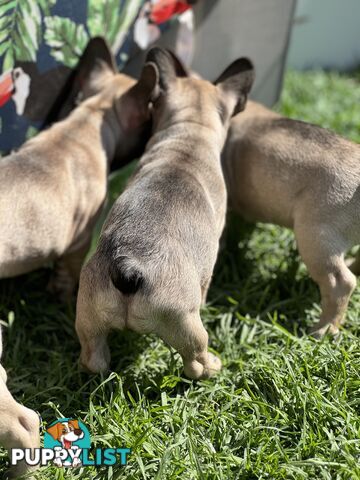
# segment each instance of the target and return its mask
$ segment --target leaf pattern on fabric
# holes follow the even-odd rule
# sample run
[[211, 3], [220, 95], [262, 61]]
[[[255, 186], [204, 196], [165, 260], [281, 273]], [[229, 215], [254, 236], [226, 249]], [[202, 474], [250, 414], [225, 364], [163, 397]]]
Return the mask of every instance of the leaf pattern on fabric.
[[[134, 26], [139, 15], [144, 16], [144, 6], [161, 6], [165, 0], [0, 0], [0, 150], [7, 152], [19, 147], [33, 131], [31, 127], [38, 127], [38, 118], [33, 116], [34, 109], [32, 102], [36, 96], [41, 97], [37, 83], [45, 73], [53, 89], [57, 82], [61, 88], [62, 75], [57, 73], [67, 71], [61, 66], [75, 67], [90, 38], [96, 36], [104, 36], [108, 41], [116, 58], [119, 68], [123, 67], [134, 50]], [[159, 34], [172, 23], [168, 21]], [[43, 86], [45, 94], [48, 88], [45, 81]], [[44, 106], [43, 120], [48, 113]], [[48, 111], [54, 106], [49, 102]], [[56, 90], [54, 90], [54, 103], [56, 100]], [[54, 59], [58, 65], [54, 67]], [[176, 0], [169, 0], [171, 4]]]
[[68, 18], [56, 16], [46, 16], [45, 21], [46, 28], [45, 35], [45, 42], [51, 47], [51, 54], [58, 62], [70, 67], [75, 66], [79, 57], [84, 49], [89, 38], [99, 35], [105, 36], [111, 45], [114, 52], [118, 51], [122, 45], [125, 39], [129, 29], [136, 17], [144, 0], [121, 1], [117, 0], [88, 0], [87, 21], [87, 32], [83, 24], [77, 24]]
[[119, 50], [123, 43], [130, 27], [134, 21], [143, 3], [143, 0], [132, 0], [131, 2], [123, 1], [119, 7], [119, 0], [88, 0], [88, 17], [87, 24], [89, 32], [91, 36], [104, 35], [112, 47], [113, 51], [116, 52]]
[[52, 56], [59, 62], [69, 67], [73, 67], [77, 64], [78, 60], [86, 46], [89, 39], [87, 32], [82, 24], [77, 24], [68, 18], [56, 16], [51, 17], [45, 17], [45, 23], [46, 27], [45, 34], [45, 40], [47, 44], [51, 49]]
[[3, 71], [11, 69], [13, 67], [16, 60], [25, 61], [31, 61], [35, 62], [38, 49], [42, 39], [42, 17], [41, 12], [47, 14], [50, 8], [55, 4], [56, 0], [0, 0], [0, 56], [3, 56]]
[[119, 0], [88, 0], [88, 6], [87, 15], [88, 13], [87, 26], [91, 36], [105, 35], [109, 43], [112, 44], [117, 34], [119, 25]]

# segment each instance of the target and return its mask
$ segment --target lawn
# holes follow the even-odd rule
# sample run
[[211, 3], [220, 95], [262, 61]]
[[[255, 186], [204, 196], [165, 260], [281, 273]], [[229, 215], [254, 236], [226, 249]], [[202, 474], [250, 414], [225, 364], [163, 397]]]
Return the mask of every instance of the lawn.
[[[319, 294], [299, 258], [292, 232], [270, 225], [252, 225], [230, 216], [203, 319], [209, 332], [211, 349], [221, 355], [224, 367], [220, 375], [213, 380], [193, 382], [183, 378], [179, 356], [153, 336], [138, 336], [130, 332], [114, 334], [111, 339], [112, 373], [105, 377], [89, 377], [77, 369], [79, 349], [74, 330], [74, 306], [61, 307], [45, 290], [50, 270], [44, 270], [13, 280], [0, 282], [0, 317], [4, 324], [5, 350], [3, 362], [9, 374], [9, 387], [18, 400], [41, 413], [45, 425], [60, 417], [80, 418], [90, 428], [94, 447], [128, 447], [132, 450], [127, 467], [65, 471], [51, 467], [41, 470], [35, 478], [42, 479], [210, 479], [360, 479], [360, 326], [358, 319], [360, 304], [360, 288], [353, 293], [346, 325], [337, 341], [327, 338], [319, 343], [307, 335], [308, 328], [319, 315]], [[340, 76], [336, 74], [289, 72], [287, 76], [279, 110], [287, 115], [320, 124], [360, 143], [360, 76]], [[112, 180], [112, 197], [125, 179], [123, 171]], [[0, 475], [5, 469], [5, 451], [0, 452]]]

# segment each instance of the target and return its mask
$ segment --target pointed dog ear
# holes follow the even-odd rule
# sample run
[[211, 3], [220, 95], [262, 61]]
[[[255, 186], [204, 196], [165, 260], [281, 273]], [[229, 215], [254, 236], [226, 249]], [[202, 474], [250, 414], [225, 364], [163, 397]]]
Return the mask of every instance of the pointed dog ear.
[[150, 120], [150, 103], [156, 100], [159, 95], [159, 74], [155, 63], [149, 62], [144, 65], [139, 79], [137, 83], [127, 91], [116, 105], [121, 123], [125, 131], [129, 131], [130, 132], [141, 127]]
[[104, 81], [108, 78], [114, 76], [117, 72], [117, 68], [115, 58], [106, 40], [101, 37], [95, 37], [90, 40], [82, 56], [81, 57], [75, 73], [79, 90], [85, 99], [99, 92], [103, 87]]
[[175, 67], [175, 71], [177, 76], [180, 77], [189, 77], [192, 75], [191, 74], [187, 68], [179, 58], [172, 50], [168, 49], [166, 49], [166, 50], [171, 57]]
[[253, 84], [255, 77], [255, 71], [252, 62], [246, 58], [240, 58], [232, 63], [220, 76], [214, 83], [221, 91], [230, 112], [234, 115], [244, 110], [246, 104], [247, 98]]
[[101, 90], [106, 79], [109, 78], [117, 73], [116, 61], [109, 46], [104, 38], [100, 37], [94, 37], [88, 43], [81, 57], [77, 66], [70, 76], [64, 88], [67, 93], [66, 97], [62, 99], [62, 104], [57, 113], [55, 120], [59, 120], [66, 117], [76, 105], [80, 97], [84, 99], [97, 93]]
[[151, 62], [147, 62], [144, 66], [141, 73], [140, 77], [136, 85], [136, 87], [139, 92], [139, 94], [147, 100], [147, 102], [154, 101], [157, 97], [159, 93], [159, 79], [160, 77], [158, 68], [155, 63]]
[[155, 47], [150, 49], [146, 57], [146, 63], [150, 63], [154, 65], [157, 69], [158, 73], [158, 84], [161, 90], [167, 91], [176, 80], [176, 72], [174, 63], [172, 57], [169, 52], [159, 47]]
[[61, 435], [60, 428], [62, 432], [62, 428], [61, 423], [56, 423], [56, 424], [48, 428], [46, 431], [48, 433], [52, 436], [54, 440], [59, 440]]

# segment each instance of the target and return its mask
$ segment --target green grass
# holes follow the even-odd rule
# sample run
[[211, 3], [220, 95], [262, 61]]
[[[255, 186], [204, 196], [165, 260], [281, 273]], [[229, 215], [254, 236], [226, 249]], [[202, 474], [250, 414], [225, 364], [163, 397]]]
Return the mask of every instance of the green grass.
[[[337, 341], [326, 338], [320, 343], [305, 334], [319, 312], [319, 294], [298, 256], [291, 231], [268, 225], [249, 225], [232, 216], [229, 221], [209, 297], [209, 303], [203, 312], [203, 318], [210, 335], [211, 349], [221, 355], [224, 367], [220, 375], [211, 381], [192, 382], [183, 378], [179, 356], [154, 337], [136, 335], [130, 332], [113, 334], [111, 341], [113, 372], [105, 378], [91, 377], [79, 372], [77, 366], [79, 347], [74, 330], [74, 306], [61, 307], [45, 291], [49, 270], [39, 271], [25, 277], [0, 283], [0, 317], [4, 322], [5, 351], [4, 364], [9, 374], [9, 387], [20, 401], [40, 412], [46, 424], [58, 417], [74, 417], [82, 419], [90, 428], [95, 446], [131, 447], [132, 452], [127, 466], [116, 469], [85, 469], [74, 472], [60, 470], [50, 467], [39, 472], [37, 479], [225, 479], [360, 479], [360, 326], [358, 319], [360, 304], [360, 288], [352, 296], [346, 325]], [[288, 115], [329, 127], [356, 141], [360, 141], [360, 95], [359, 78], [321, 73], [288, 73], [280, 110]], [[119, 173], [113, 180], [113, 193], [123, 183], [124, 175]], [[1, 452], [1, 473], [5, 468], [5, 451]]]

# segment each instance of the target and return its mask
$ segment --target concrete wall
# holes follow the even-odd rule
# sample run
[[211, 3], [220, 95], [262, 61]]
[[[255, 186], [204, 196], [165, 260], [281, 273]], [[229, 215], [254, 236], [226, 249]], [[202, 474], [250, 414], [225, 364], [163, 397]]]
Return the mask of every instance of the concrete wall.
[[297, 5], [292, 33], [287, 66], [298, 69], [321, 68], [329, 68], [343, 70], [351, 69], [360, 65], [360, 0], [297, 0]]

